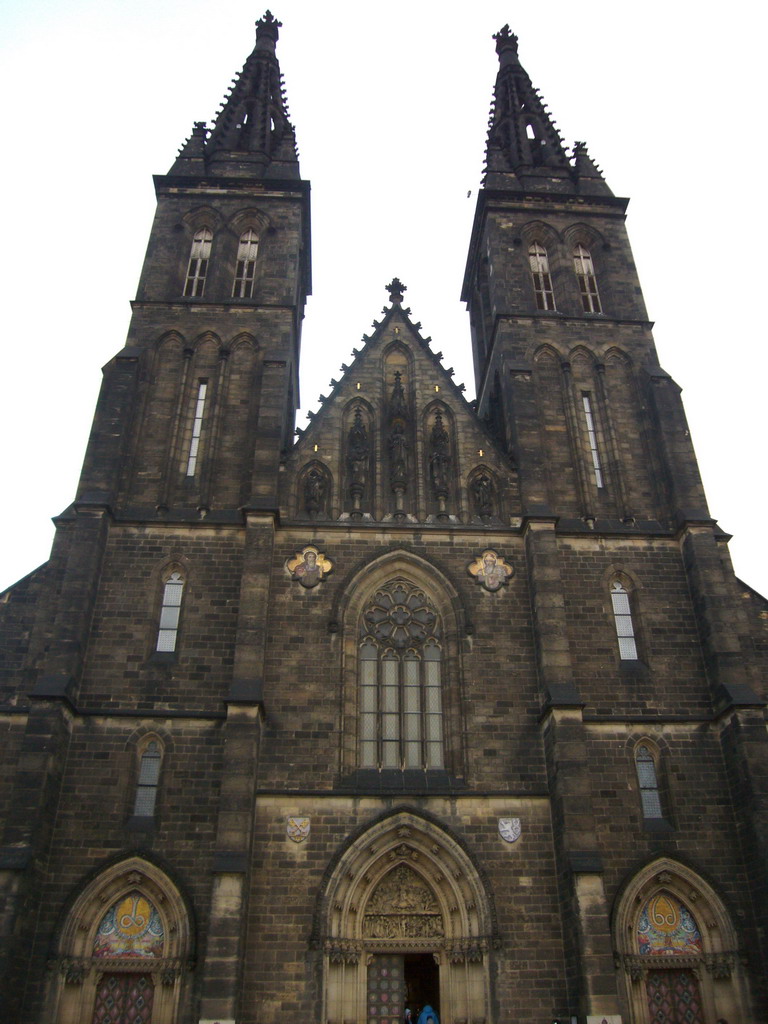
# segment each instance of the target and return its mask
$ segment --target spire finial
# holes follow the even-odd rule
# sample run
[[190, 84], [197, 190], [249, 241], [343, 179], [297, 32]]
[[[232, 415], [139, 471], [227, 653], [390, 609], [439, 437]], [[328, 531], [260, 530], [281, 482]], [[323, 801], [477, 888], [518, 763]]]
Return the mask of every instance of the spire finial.
[[501, 66], [517, 61], [518, 53], [518, 39], [517, 35], [511, 32], [508, 24], [506, 24], [492, 37], [496, 42], [496, 51], [498, 55]]
[[276, 43], [279, 36], [279, 29], [283, 24], [276, 19], [268, 9], [262, 18], [256, 21], [256, 45], [258, 49], [268, 49], [274, 52]]
[[394, 305], [401, 305], [407, 287], [401, 282], [399, 278], [394, 277], [390, 283], [385, 287], [389, 293], [390, 302]]

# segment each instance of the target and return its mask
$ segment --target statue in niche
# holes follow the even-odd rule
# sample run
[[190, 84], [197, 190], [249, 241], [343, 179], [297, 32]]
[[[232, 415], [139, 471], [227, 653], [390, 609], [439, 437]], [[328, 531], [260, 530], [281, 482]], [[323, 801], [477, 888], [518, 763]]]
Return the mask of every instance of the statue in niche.
[[366, 487], [370, 455], [370, 447], [367, 430], [363, 420], [361, 407], [357, 406], [355, 410], [354, 420], [349, 432], [347, 458], [350, 479], [349, 490], [355, 512], [360, 512], [363, 495]]
[[403, 499], [407, 489], [408, 465], [407, 455], [408, 445], [406, 433], [407, 413], [405, 394], [402, 382], [402, 375], [399, 370], [394, 372], [394, 383], [389, 405], [390, 418], [389, 455], [390, 486], [396, 498], [396, 515], [402, 515]]
[[407, 412], [404, 388], [402, 382], [402, 372], [397, 369], [394, 373], [394, 384], [389, 406], [390, 415], [391, 419], [402, 418], [407, 418]]
[[325, 476], [321, 470], [314, 466], [306, 476], [304, 483], [304, 490], [305, 508], [310, 517], [314, 518], [324, 510], [324, 503], [327, 487]]
[[472, 495], [476, 512], [480, 517], [485, 518], [492, 516], [493, 512], [493, 483], [491, 478], [487, 473], [482, 473], [473, 480], [471, 487]]
[[392, 490], [400, 497], [405, 492], [407, 481], [407, 443], [403, 421], [396, 421], [393, 425], [389, 440], [390, 462], [390, 478]]
[[467, 567], [468, 572], [474, 577], [477, 583], [490, 592], [498, 591], [513, 573], [513, 568], [493, 550], [487, 549]]
[[443, 423], [441, 411], [438, 409], [430, 436], [429, 461], [430, 474], [434, 492], [438, 502], [440, 514], [444, 514], [450, 486], [450, 478], [451, 460], [449, 437]]

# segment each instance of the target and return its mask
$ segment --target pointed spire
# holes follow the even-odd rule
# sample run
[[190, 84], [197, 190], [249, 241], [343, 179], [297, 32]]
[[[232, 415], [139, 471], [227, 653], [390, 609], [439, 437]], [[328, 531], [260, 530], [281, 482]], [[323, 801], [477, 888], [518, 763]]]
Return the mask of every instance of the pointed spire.
[[205, 143], [207, 135], [206, 122], [194, 122], [192, 133], [182, 146], [170, 172], [173, 175], [186, 175], [205, 174]]
[[408, 288], [395, 276], [392, 281], [385, 287], [389, 293], [390, 302], [394, 305], [401, 305], [404, 297], [404, 293]]
[[517, 36], [505, 25], [494, 37], [500, 65], [495, 85], [487, 145], [487, 183], [497, 187], [531, 187], [530, 179], [568, 176], [571, 169], [562, 141], [545, 106], [519, 61]]
[[590, 194], [613, 194], [606, 183], [599, 168], [592, 159], [584, 142], [576, 141], [574, 145], [574, 161], [573, 174], [578, 186], [579, 192]]
[[[560, 135], [546, 105], [518, 59], [518, 37], [506, 25], [493, 36], [500, 64], [495, 86], [488, 131], [485, 185], [492, 188], [557, 192], [578, 191], [579, 174], [569, 158]], [[591, 173], [583, 175], [587, 192], [593, 192], [601, 177], [593, 165]], [[609, 191], [603, 182], [601, 191]]]
[[275, 50], [281, 24], [268, 10], [256, 23], [256, 40], [255, 47], [224, 101], [206, 145], [206, 165], [208, 173], [235, 176], [274, 178], [299, 178], [299, 172], [294, 129], [289, 120], [279, 65]]

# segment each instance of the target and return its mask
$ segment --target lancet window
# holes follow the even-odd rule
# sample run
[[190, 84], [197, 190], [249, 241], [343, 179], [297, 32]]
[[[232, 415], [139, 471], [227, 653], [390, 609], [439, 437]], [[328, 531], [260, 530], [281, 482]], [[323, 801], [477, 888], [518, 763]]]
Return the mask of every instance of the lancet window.
[[441, 677], [442, 647], [438, 615], [426, 593], [402, 578], [379, 588], [362, 615], [359, 647], [360, 722], [360, 763], [362, 767], [397, 769], [434, 769], [444, 767], [442, 682]]
[[157, 653], [172, 652], [176, 650], [185, 580], [179, 571], [173, 571], [167, 578], [164, 585], [156, 646]]
[[534, 287], [537, 309], [542, 310], [556, 310], [547, 252], [545, 248], [537, 242], [529, 246], [528, 253], [530, 270]]
[[199, 380], [190, 443], [187, 461], [186, 475], [190, 477], [194, 476], [196, 472], [199, 449], [208, 388], [208, 380]]
[[159, 741], [151, 740], [146, 746], [141, 756], [138, 775], [133, 814], [138, 817], [154, 817], [161, 767], [162, 753]]
[[210, 229], [203, 227], [194, 234], [184, 292], [185, 297], [202, 297], [210, 258], [213, 235]]
[[604, 487], [604, 480], [600, 452], [598, 446], [596, 429], [590, 393], [584, 392], [582, 395], [582, 403], [584, 414], [595, 482], [598, 488]]
[[641, 800], [643, 816], [645, 820], [657, 820], [663, 817], [658, 779], [655, 759], [648, 745], [643, 744], [637, 747], [635, 754], [635, 764]]
[[257, 234], [250, 228], [242, 234], [239, 241], [235, 277], [233, 288], [233, 298], [252, 298], [253, 291], [259, 240]]
[[620, 580], [614, 580], [611, 587], [611, 597], [614, 621], [621, 660], [638, 660], [638, 654], [629, 593]]
[[592, 257], [590, 251], [580, 243], [575, 246], [573, 253], [574, 268], [579, 286], [583, 311], [589, 313], [601, 313], [601, 306]]

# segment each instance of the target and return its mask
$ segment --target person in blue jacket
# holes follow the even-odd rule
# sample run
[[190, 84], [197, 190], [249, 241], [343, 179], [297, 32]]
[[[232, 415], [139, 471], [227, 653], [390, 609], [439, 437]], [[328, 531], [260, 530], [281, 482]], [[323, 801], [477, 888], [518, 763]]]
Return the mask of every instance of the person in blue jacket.
[[439, 1019], [437, 1014], [430, 1004], [426, 1004], [423, 1008], [418, 1019], [417, 1024], [439, 1024]]

